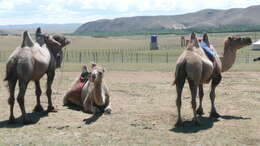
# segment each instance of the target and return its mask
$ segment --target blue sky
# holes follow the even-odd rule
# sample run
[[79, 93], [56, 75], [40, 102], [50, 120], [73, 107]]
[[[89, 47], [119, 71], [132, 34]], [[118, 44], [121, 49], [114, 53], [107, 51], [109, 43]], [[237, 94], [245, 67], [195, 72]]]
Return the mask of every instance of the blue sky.
[[240, 8], [244, 8], [253, 5], [260, 5], [260, 0], [0, 0], [0, 25], [11, 24], [20, 24], [43, 23], [83, 23], [99, 19], [110, 19], [120, 17], [136, 16], [145, 15], [173, 15], [187, 13], [209, 8], [219, 9]]

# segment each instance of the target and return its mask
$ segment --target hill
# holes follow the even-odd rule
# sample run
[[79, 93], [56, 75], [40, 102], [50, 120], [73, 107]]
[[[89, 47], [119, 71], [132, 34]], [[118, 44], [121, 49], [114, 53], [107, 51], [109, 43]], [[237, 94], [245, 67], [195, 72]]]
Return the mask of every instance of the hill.
[[8, 32], [10, 34], [20, 34], [25, 30], [29, 30], [27, 31], [32, 32], [34, 33], [37, 27], [41, 27], [44, 32], [49, 33], [72, 33], [82, 24], [77, 23], [63, 24], [50, 24], [34, 23], [36, 24], [31, 24], [13, 25], [0, 25], [0, 30], [6, 32]]
[[237, 26], [260, 26], [260, 19], [257, 19], [260, 12], [260, 5], [256, 6], [252, 6], [247, 8], [237, 8], [225, 10], [207, 9], [192, 13], [185, 14], [181, 15], [163, 16], [142, 16], [128, 17], [112, 19], [113, 20], [105, 19], [99, 20], [85, 23], [78, 28], [75, 32], [75, 34], [102, 33], [107, 32], [115, 32], [117, 33], [122, 32], [126, 32], [144, 30], [166, 30], [173, 29], [175, 30], [197, 28], [212, 28], [232, 26], [232, 27]]

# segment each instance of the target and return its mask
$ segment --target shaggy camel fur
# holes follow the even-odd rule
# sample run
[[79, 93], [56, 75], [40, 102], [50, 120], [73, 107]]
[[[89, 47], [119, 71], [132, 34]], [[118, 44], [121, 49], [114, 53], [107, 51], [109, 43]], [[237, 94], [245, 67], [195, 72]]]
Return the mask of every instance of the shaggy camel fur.
[[[192, 97], [192, 107], [194, 116], [194, 120], [195, 124], [200, 124], [197, 118], [197, 114], [201, 115], [203, 114], [202, 101], [204, 95], [203, 88], [203, 83], [209, 83], [210, 80], [212, 80], [211, 85], [210, 100], [211, 98], [211, 110], [210, 117], [218, 118], [220, 116], [217, 112], [215, 106], [215, 90], [217, 86], [221, 81], [222, 78], [221, 73], [226, 71], [230, 69], [234, 63], [236, 58], [236, 54], [237, 50], [251, 44], [252, 43], [251, 39], [247, 37], [243, 38], [236, 36], [229, 37], [225, 40], [224, 45], [224, 53], [223, 57], [219, 57], [216, 53], [215, 55], [215, 59], [214, 63], [210, 61], [204, 52], [202, 48], [199, 47], [197, 39], [195, 33], [191, 33], [191, 41], [188, 47], [180, 56], [177, 61], [175, 72], [175, 79], [174, 84], [176, 84], [177, 97], [176, 102], [178, 113], [178, 119], [175, 126], [179, 126], [182, 124], [181, 113], [181, 96], [183, 87], [187, 78], [189, 85]], [[199, 87], [199, 93], [200, 103], [199, 107], [196, 113], [196, 101], [197, 91]], [[207, 33], [203, 35], [203, 41], [209, 44]], [[211, 48], [215, 50], [212, 46]]]
[[10, 115], [9, 122], [11, 123], [15, 122], [13, 111], [15, 100], [15, 87], [18, 80], [19, 82], [19, 93], [17, 97], [18, 102], [22, 113], [22, 117], [24, 124], [28, 124], [34, 122], [26, 114], [24, 103], [24, 96], [29, 82], [34, 80], [36, 88], [37, 103], [33, 111], [39, 112], [43, 111], [40, 101], [40, 97], [42, 93], [40, 86], [40, 80], [44, 74], [47, 74], [47, 89], [46, 93], [48, 98], [48, 111], [53, 111], [54, 109], [51, 98], [52, 91], [51, 87], [55, 76], [55, 69], [60, 66], [61, 60], [60, 55], [62, 51], [62, 48], [69, 44], [71, 42], [63, 36], [59, 35], [52, 36], [48, 35], [42, 35], [39, 27], [36, 32], [36, 38], [37, 42], [34, 42], [28, 32], [26, 30], [23, 34], [23, 38], [22, 45], [16, 48], [8, 59], [6, 66], [6, 76], [4, 80], [8, 82], [8, 86], [10, 94], [8, 102], [10, 105]]
[[64, 104], [65, 105], [69, 105], [67, 104], [72, 103], [78, 106], [82, 107], [84, 112], [95, 114], [103, 112], [107, 113], [111, 113], [110, 103], [110, 99], [109, 92], [108, 88], [104, 81], [104, 72], [105, 72], [103, 68], [95, 65], [93, 63], [90, 78], [83, 87], [81, 91], [81, 97], [70, 96], [70, 91], [66, 93], [63, 100]]

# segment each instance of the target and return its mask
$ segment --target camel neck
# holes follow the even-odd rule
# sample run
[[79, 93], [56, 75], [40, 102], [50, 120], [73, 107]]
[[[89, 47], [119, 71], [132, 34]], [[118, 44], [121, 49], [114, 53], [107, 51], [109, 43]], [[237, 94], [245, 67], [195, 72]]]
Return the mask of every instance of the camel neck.
[[98, 82], [94, 82], [94, 90], [95, 98], [94, 96], [95, 100], [94, 98], [96, 104], [99, 105], [103, 105], [104, 104], [102, 90], [102, 81]]
[[222, 72], [228, 71], [233, 65], [235, 63], [236, 55], [236, 51], [235, 49], [231, 49], [228, 45], [228, 47], [225, 46], [224, 50], [224, 54], [222, 58], [221, 57], [222, 67]]

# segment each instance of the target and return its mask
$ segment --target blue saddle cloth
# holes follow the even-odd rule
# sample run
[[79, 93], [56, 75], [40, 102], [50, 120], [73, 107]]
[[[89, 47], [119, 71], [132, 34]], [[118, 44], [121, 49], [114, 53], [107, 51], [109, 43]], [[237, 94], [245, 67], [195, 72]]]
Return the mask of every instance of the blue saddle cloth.
[[201, 41], [200, 43], [199, 41], [199, 46], [203, 49], [208, 58], [212, 61], [214, 61], [214, 57], [215, 59], [214, 54], [215, 54], [213, 50], [211, 49], [210, 48], [205, 42]]

